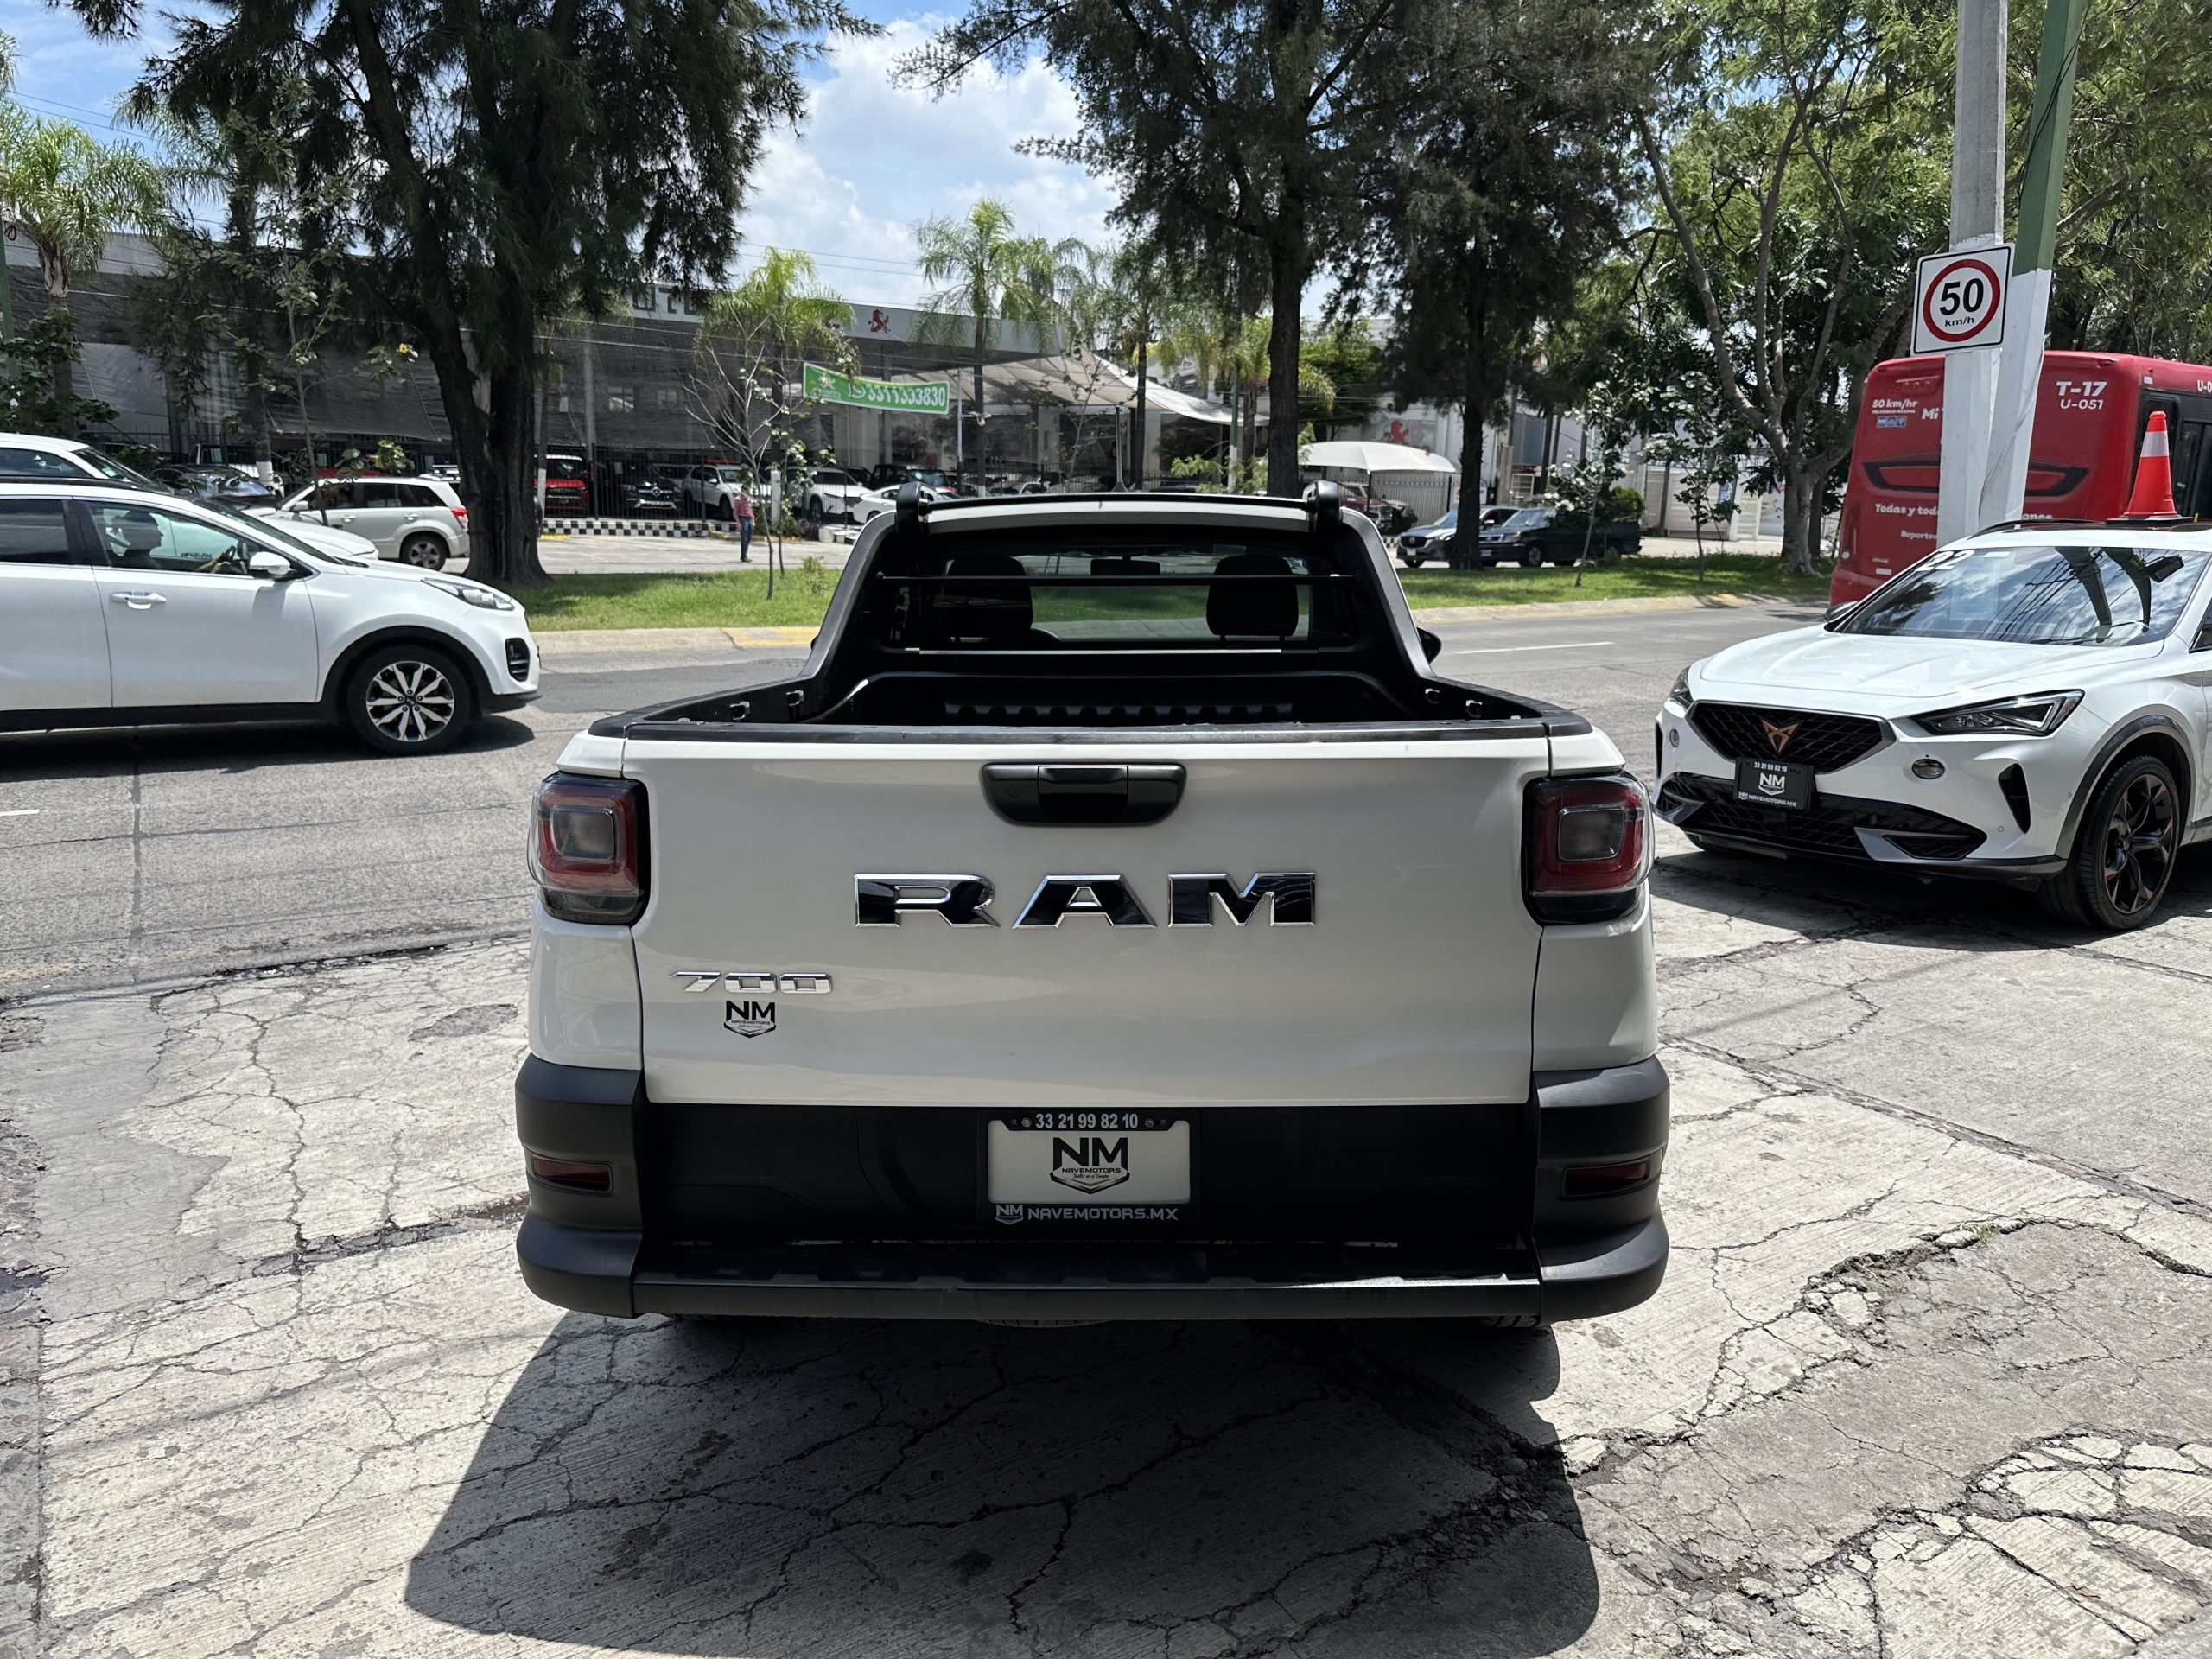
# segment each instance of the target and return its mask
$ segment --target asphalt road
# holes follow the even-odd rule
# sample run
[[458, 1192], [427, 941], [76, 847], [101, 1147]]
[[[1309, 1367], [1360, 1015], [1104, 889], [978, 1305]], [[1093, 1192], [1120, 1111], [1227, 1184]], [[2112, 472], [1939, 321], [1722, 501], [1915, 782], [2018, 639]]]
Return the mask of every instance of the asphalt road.
[[[0, 997], [172, 978], [249, 965], [520, 930], [528, 915], [522, 858], [524, 801], [572, 734], [600, 715], [774, 677], [800, 660], [791, 650], [705, 654], [652, 651], [550, 660], [539, 703], [489, 721], [455, 751], [427, 760], [370, 756], [341, 734], [310, 726], [0, 736]], [[1446, 626], [1448, 671], [1467, 678], [1532, 693], [1584, 711], [1614, 736], [1630, 761], [1648, 765], [1649, 714], [1682, 664], [1719, 645], [1798, 620], [1798, 612], [1719, 608], [1712, 611], [1541, 618]]]

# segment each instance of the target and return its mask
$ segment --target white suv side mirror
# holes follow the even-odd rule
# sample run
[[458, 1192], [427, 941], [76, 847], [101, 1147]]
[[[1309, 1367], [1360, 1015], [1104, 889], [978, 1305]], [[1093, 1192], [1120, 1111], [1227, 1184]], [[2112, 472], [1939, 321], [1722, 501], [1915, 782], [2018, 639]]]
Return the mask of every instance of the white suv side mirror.
[[295, 573], [295, 568], [289, 560], [279, 554], [264, 550], [251, 553], [247, 562], [248, 570], [253, 576], [279, 581], [289, 579]]

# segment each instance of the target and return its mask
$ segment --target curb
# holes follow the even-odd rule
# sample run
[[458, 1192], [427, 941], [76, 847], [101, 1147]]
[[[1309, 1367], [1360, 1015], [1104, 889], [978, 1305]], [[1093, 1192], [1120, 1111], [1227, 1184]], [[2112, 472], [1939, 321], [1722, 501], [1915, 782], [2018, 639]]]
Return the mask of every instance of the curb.
[[541, 536], [613, 536], [636, 537], [671, 537], [684, 539], [702, 539], [718, 533], [703, 522], [666, 518], [645, 519], [558, 518], [548, 517], [541, 529]]
[[745, 627], [659, 628], [547, 631], [533, 634], [543, 662], [615, 652], [689, 651], [715, 652], [763, 648], [806, 648], [818, 633], [817, 626]]
[[1741, 607], [1772, 604], [1826, 607], [1817, 596], [1718, 592], [1692, 595], [1657, 595], [1572, 601], [1553, 601], [1414, 608], [1415, 623], [1485, 621], [1519, 617], [1548, 617], [1584, 614], [1629, 614]]

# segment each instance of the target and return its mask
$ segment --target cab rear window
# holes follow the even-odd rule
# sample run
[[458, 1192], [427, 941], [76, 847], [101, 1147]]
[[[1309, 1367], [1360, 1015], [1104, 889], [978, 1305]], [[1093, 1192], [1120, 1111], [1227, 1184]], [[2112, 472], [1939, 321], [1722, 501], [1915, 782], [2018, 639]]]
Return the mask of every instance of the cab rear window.
[[1056, 533], [1049, 542], [1016, 536], [979, 537], [931, 550], [906, 569], [879, 569], [867, 606], [884, 644], [911, 649], [1069, 651], [1258, 648], [1338, 642], [1351, 638], [1352, 583], [1304, 537], [1220, 539], [1192, 535], [1071, 537]]

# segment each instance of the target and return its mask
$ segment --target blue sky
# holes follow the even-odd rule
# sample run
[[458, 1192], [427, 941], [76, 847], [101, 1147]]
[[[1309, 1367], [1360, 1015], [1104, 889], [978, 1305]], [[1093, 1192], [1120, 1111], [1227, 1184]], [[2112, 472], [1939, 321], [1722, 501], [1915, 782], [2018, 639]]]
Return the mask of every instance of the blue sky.
[[[747, 248], [799, 247], [815, 254], [823, 277], [853, 300], [911, 304], [924, 289], [912, 264], [912, 225], [929, 214], [956, 214], [985, 194], [1006, 200], [1025, 231], [1102, 239], [1111, 192], [1076, 168], [1014, 154], [1019, 138], [1071, 133], [1077, 121], [1069, 89], [1038, 62], [1011, 76], [979, 70], [956, 95], [938, 101], [891, 86], [889, 64], [925, 36], [935, 13], [878, 4], [862, 6], [889, 31], [879, 40], [840, 42], [814, 75], [810, 114], [799, 135], [778, 139], [758, 171], [741, 228]], [[17, 0], [3, 0], [0, 12], [22, 56], [17, 93], [33, 110], [79, 121], [107, 138], [114, 99], [136, 78], [143, 58], [167, 41], [157, 16], [149, 17], [147, 37], [130, 43], [93, 41], [67, 12]]]

